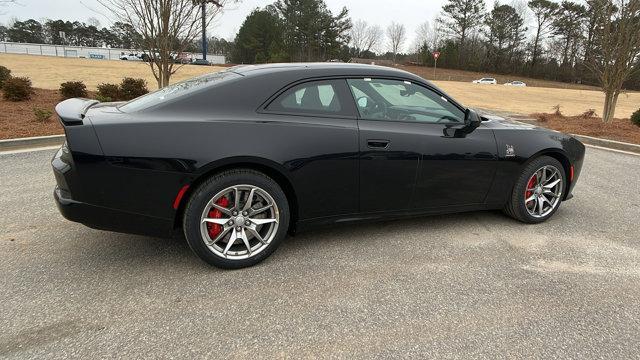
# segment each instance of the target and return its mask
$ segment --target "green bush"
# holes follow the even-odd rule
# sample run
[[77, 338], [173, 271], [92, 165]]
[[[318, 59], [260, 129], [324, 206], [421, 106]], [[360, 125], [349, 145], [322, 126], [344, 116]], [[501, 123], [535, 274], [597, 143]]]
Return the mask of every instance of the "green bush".
[[42, 122], [42, 123], [46, 122], [50, 119], [52, 115], [52, 111], [44, 108], [37, 107], [33, 107], [33, 112], [35, 117], [38, 122]]
[[101, 101], [107, 101], [105, 102], [113, 101], [117, 101], [121, 100], [122, 95], [119, 86], [115, 84], [104, 83], [97, 86], [97, 94], [96, 98]]
[[11, 78], [11, 71], [7, 68], [4, 66], [0, 66], [0, 88], [2, 88], [5, 81]]
[[640, 127], [640, 109], [638, 110], [632, 114], [631, 119], [632, 123]]
[[34, 92], [31, 81], [28, 77], [11, 77], [4, 82], [3, 87], [3, 93], [4, 99], [11, 101], [22, 101], [30, 99]]
[[96, 95], [95, 98], [97, 100], [100, 102], [112, 102], [113, 100], [111, 98], [99, 95]]
[[59, 90], [61, 94], [64, 99], [74, 98], [81, 97], [87, 97], [87, 90], [85, 84], [81, 81], [69, 81], [61, 84]]
[[148, 91], [145, 79], [136, 79], [127, 77], [123, 79], [120, 85], [120, 89], [122, 100], [131, 100], [138, 97], [148, 93]]

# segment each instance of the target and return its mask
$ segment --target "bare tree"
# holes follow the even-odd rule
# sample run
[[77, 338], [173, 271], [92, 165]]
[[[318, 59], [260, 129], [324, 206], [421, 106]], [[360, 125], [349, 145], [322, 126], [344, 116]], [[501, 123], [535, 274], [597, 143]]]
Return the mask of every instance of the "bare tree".
[[424, 22], [425, 23], [420, 24], [416, 30], [416, 34], [415, 43], [420, 46], [425, 45], [429, 46], [432, 44], [433, 32], [433, 28], [428, 20]]
[[100, 22], [96, 17], [89, 17], [86, 22], [87, 24], [88, 25], [93, 26], [97, 28], [100, 28], [101, 23]]
[[358, 57], [363, 53], [375, 50], [384, 36], [382, 28], [378, 25], [369, 25], [365, 20], [357, 20], [354, 24], [350, 31], [351, 44], [356, 50]]
[[605, 94], [605, 100], [603, 112], [603, 121], [608, 124], [613, 120], [618, 98], [624, 83], [634, 72], [638, 71], [637, 62], [640, 55], [640, 0], [594, 0], [596, 19], [594, 42], [596, 53], [591, 58], [587, 65], [599, 79], [602, 89]]
[[405, 25], [393, 22], [387, 27], [387, 35], [389, 39], [389, 43], [393, 54], [393, 59], [394, 65], [396, 62], [396, 58], [399, 51], [401, 50], [402, 46], [406, 39], [406, 30]]
[[370, 51], [376, 52], [381, 44], [384, 38], [384, 32], [382, 28], [378, 25], [372, 25], [367, 28], [366, 35], [366, 39], [364, 49], [365, 52]]
[[[187, 47], [193, 43], [200, 33], [201, 29], [201, 22], [204, 22], [203, 26], [208, 27], [216, 16], [220, 14], [224, 5], [237, 0], [98, 0], [98, 2], [113, 14], [119, 21], [132, 25], [141, 35], [143, 48], [149, 57], [148, 63], [158, 84], [158, 88], [163, 88], [169, 84], [171, 75], [175, 73], [181, 66], [174, 64], [173, 57], [185, 51]], [[203, 1], [206, 5], [206, 14], [204, 21], [200, 10]]]
[[358, 58], [365, 45], [366, 40], [366, 36], [367, 30], [369, 26], [367, 22], [363, 20], [357, 20], [353, 25], [351, 29], [349, 34], [353, 48], [355, 48]]
[[441, 42], [444, 36], [445, 31], [443, 27], [444, 21], [441, 17], [434, 17], [433, 21], [432, 22], [432, 42], [431, 46], [434, 50], [438, 50], [440, 48]]

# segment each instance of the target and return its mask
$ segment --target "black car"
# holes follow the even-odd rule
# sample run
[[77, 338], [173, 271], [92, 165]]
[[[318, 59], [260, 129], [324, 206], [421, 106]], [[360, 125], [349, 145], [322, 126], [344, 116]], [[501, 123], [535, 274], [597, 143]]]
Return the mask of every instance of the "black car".
[[99, 229], [167, 237], [183, 232], [193, 251], [206, 262], [226, 269], [254, 265], [271, 254], [287, 234], [312, 225], [362, 220], [492, 209], [503, 209], [509, 216], [526, 223], [540, 223], [553, 215], [562, 201], [570, 198], [581, 170], [585, 148], [579, 141], [561, 133], [500, 120], [484, 118], [460, 104], [425, 79], [391, 68], [365, 65], [323, 63], [319, 64], [276, 64], [261, 66], [242, 66], [184, 81], [126, 103], [105, 103], [84, 99], [68, 99], [56, 107], [68, 140], [51, 161], [57, 183], [54, 196], [60, 211], [66, 218]]

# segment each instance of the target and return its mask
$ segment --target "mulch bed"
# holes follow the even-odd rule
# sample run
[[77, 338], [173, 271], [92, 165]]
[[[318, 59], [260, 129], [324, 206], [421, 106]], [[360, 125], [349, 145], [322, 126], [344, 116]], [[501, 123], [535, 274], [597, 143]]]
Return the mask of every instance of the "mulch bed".
[[[7, 101], [0, 94], [0, 139], [5, 139], [38, 136], [63, 134], [63, 129], [56, 117], [54, 111], [54, 106], [62, 100], [58, 92], [54, 90], [36, 89], [34, 93], [29, 101], [15, 102]], [[40, 122], [36, 120], [33, 109], [35, 107], [51, 110], [53, 114], [49, 120], [45, 122]]]
[[548, 114], [531, 114], [537, 121], [538, 125], [562, 132], [573, 134], [583, 135], [637, 144], [640, 144], [640, 127], [635, 125], [628, 119], [614, 119], [612, 123], [607, 124], [603, 123], [601, 118], [588, 114], [580, 116], [565, 116], [561, 114]]

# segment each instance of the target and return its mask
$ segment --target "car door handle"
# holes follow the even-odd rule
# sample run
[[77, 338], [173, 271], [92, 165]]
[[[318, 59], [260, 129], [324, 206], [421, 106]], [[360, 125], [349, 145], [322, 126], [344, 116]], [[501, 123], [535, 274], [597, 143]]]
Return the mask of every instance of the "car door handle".
[[384, 149], [388, 148], [390, 142], [389, 140], [379, 139], [370, 139], [368, 140], [367, 141], [367, 145], [369, 148]]

